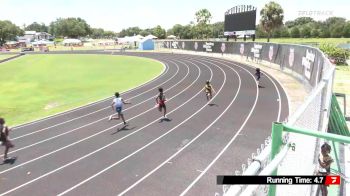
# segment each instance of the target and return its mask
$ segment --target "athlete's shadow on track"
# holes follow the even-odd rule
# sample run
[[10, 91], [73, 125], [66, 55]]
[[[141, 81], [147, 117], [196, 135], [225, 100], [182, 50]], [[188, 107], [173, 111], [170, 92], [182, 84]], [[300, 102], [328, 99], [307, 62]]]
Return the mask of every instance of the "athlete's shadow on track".
[[17, 157], [13, 157], [9, 158], [3, 161], [4, 162], [0, 164], [0, 165], [4, 165], [7, 164], [11, 165], [15, 163], [17, 159]]
[[258, 88], [266, 88], [263, 86], [259, 85]]
[[168, 118], [167, 118], [164, 118], [160, 119], [159, 123], [166, 122], [171, 122], [173, 120]]
[[129, 131], [134, 129], [137, 127], [134, 127], [128, 128], [128, 125], [126, 125], [120, 128], [117, 128], [117, 131], [113, 133], [110, 134], [113, 135], [119, 133], [117, 132], [124, 131]]
[[213, 106], [219, 107], [217, 106], [220, 106], [214, 103], [210, 103], [210, 104], [207, 105], [212, 107]]

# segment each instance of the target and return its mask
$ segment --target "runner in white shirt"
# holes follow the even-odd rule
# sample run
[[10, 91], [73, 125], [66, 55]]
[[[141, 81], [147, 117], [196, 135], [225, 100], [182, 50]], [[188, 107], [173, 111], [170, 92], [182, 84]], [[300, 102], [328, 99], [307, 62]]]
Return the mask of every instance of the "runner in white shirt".
[[124, 116], [122, 112], [123, 103], [124, 104], [132, 104], [129, 102], [125, 102], [120, 96], [118, 92], [115, 93], [115, 98], [114, 98], [112, 103], [111, 105], [112, 109], [116, 111], [117, 115], [117, 117], [115, 117], [115, 114], [110, 116], [109, 119], [110, 120], [119, 120], [120, 118], [124, 121], [123, 122], [125, 126], [127, 124], [124, 118]]

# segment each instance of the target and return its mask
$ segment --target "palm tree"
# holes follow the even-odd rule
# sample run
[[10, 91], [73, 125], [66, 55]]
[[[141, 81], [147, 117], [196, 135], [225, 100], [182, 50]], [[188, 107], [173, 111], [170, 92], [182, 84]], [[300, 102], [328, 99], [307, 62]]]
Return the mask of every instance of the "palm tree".
[[278, 4], [274, 2], [270, 2], [264, 6], [260, 13], [261, 16], [260, 23], [262, 27], [267, 34], [267, 42], [271, 41], [270, 40], [271, 35], [274, 30], [280, 27], [283, 23], [283, 19], [284, 15], [283, 16], [283, 11], [282, 7]]

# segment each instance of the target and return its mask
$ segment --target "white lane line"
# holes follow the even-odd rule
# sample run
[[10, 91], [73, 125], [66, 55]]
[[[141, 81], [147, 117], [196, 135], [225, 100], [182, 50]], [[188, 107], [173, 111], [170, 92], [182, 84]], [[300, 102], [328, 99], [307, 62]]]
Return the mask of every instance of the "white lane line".
[[[176, 156], [180, 153], [195, 141], [202, 135], [214, 124], [221, 118], [221, 116], [225, 114], [228, 109], [229, 109], [236, 99], [240, 91], [241, 85], [241, 78], [238, 72], [234, 69], [233, 68], [222, 63], [219, 63], [223, 65], [224, 65], [236, 73], [238, 77], [239, 81], [239, 85], [236, 93], [234, 97], [231, 101], [230, 103], [220, 115], [210, 124], [200, 133], [183, 147], [167, 159], [155, 168], [145, 175], [140, 179], [130, 186], [120, 193], [119, 192], [118, 196], [126, 194], [129, 191], [140, 183], [151, 175], [159, 169]], [[215, 97], [218, 93], [214, 96], [215, 99]], [[225, 79], [226, 81], [226, 76]], [[204, 172], [203, 170], [202, 173]]]
[[[88, 103], [82, 106], [79, 106], [75, 108], [65, 111], [48, 116], [40, 119], [34, 120], [30, 122], [21, 124], [16, 126], [12, 128], [14, 130], [25, 127], [26, 126], [30, 126], [30, 125], [42, 122], [46, 120], [53, 119], [51, 118], [57, 117], [77, 111], [81, 109], [84, 109], [89, 107], [100, 103], [112, 98], [113, 97], [109, 97], [99, 100], [93, 102], [89, 103]], [[155, 81], [160, 79], [165, 75], [164, 70], [166, 70], [167, 66], [163, 63], [155, 59], [144, 57], [138, 57], [141, 58], [145, 58], [149, 60], [153, 60], [162, 64], [163, 65], [163, 69], [160, 75], [156, 76], [148, 81], [147, 81], [139, 86], [130, 89], [123, 92], [122, 91], [122, 95], [125, 95], [127, 93], [133, 92], [134, 91], [151, 83], [155, 82]]]
[[[280, 121], [281, 115], [282, 106], [281, 105], [282, 103], [281, 98], [280, 91], [277, 86], [273, 79], [270, 77], [268, 73], [264, 72], [263, 71], [263, 75], [267, 76], [268, 78], [274, 86], [276, 90], [278, 97], [277, 101], [279, 102], [279, 108], [277, 117], [277, 121]], [[236, 66], [241, 66], [237, 64], [236, 64], [233, 62], [231, 62], [225, 59], [216, 59], [211, 61], [218, 62], [226, 62], [232, 64]], [[250, 65], [248, 65], [248, 67], [254, 68], [256, 68]], [[282, 88], [284, 87], [280, 84], [280, 85]], [[246, 65], [245, 63], [244, 65]], [[276, 81], [278, 81], [277, 79]], [[218, 61], [219, 60], [221, 61]]]
[[[165, 136], [170, 133], [177, 128], [189, 120], [198, 113], [206, 107], [207, 107], [207, 103], [204, 105], [198, 110], [190, 116], [180, 123], [178, 124], [174, 127], [157, 138], [153, 140], [147, 144], [130, 154], [126, 156], [122, 159], [109, 166], [95, 174], [86, 179], [82, 181], [70, 188], [59, 194], [57, 195], [59, 196], [63, 195], [71, 191], [85, 183], [96, 177], [113, 167], [117, 165], [134, 155], [151, 145]], [[217, 67], [224, 73], [224, 81], [222, 85], [218, 91], [215, 95], [212, 100], [219, 94], [226, 82], [226, 74], [223, 69], [215, 65]], [[201, 89], [195, 96], [196, 96], [203, 91]], [[212, 79], [212, 75], [211, 74], [210, 80]], [[194, 97], [190, 98], [193, 99], [193, 98]], [[166, 164], [168, 162], [167, 160]], [[211, 102], [210, 100], [209, 103]]]
[[[63, 133], [54, 136], [40, 141], [26, 146], [12, 151], [7, 154], [10, 154], [29, 148], [45, 142], [59, 137], [70, 133], [80, 129], [88, 126], [106, 119], [107, 117], [108, 116], [104, 117], [103, 117], [98, 120], [92, 122], [79, 127]], [[5, 172], [10, 171], [20, 166], [26, 165], [27, 164], [51, 154], [54, 152], [57, 152], [75, 144], [79, 143], [86, 140], [87, 139], [91, 138], [91, 136], [95, 136], [100, 134], [104, 132], [105, 131], [103, 131], [82, 139], [67, 146], [65, 146], [56, 150], [28, 161], [3, 171], [0, 171], [0, 175], [1, 174]], [[170, 88], [164, 92], [168, 91], [176, 86], [186, 78], [189, 73], [189, 68], [188, 66], [184, 64], [187, 68], [187, 72], [185, 76], [183, 78]], [[151, 97], [149, 98], [124, 110], [126, 111], [139, 105], [149, 100], [154, 98], [155, 97]], [[131, 118], [128, 120], [131, 120], [153, 109], [152, 107], [151, 109], [147, 110], [146, 111]], [[174, 64], [178, 67], [177, 63]], [[120, 123], [115, 126], [122, 124]], [[2, 155], [4, 154], [0, 155], [0, 156], [4, 156]], [[106, 131], [109, 129], [105, 130]]]
[[[85, 117], [96, 113], [104, 110], [110, 108], [110, 106], [108, 106], [90, 113], [74, 118], [51, 126], [26, 134], [13, 138], [11, 138], [13, 141], [17, 139], [18, 139], [31, 135], [44, 131], [48, 129], [56, 127], [73, 121], [76, 120], [80, 119]], [[150, 88], [150, 89], [139, 94], [135, 96], [128, 98], [128, 100], [130, 100], [140, 96], [154, 89]], [[159, 85], [161, 85], [167, 82], [173, 78], [177, 74], [179, 70], [178, 66], [177, 65], [177, 70], [175, 74], [171, 77], [162, 83]], [[167, 73], [169, 69], [166, 69], [168, 70], [164, 73]], [[104, 100], [107, 101], [108, 98]]]
[[[200, 180], [200, 179], [212, 166], [222, 155], [238, 136], [239, 132], [241, 132], [243, 128], [249, 119], [255, 108], [256, 104], [258, 100], [259, 92], [259, 88], [257, 88], [257, 95], [255, 101], [254, 106], [250, 112], [244, 123], [242, 125], [238, 132], [237, 132], [229, 142], [221, 151], [213, 160], [198, 177], [193, 181], [192, 182], [180, 195], [181, 196], [185, 195], [194, 185], [196, 183]], [[281, 104], [279, 104], [279, 111], [281, 110]], [[275, 86], [278, 93], [279, 95], [279, 91], [276, 86]], [[280, 111], [278, 117], [279, 120], [280, 113]], [[251, 74], [253, 78], [254, 79], [255, 79], [253, 75]], [[239, 65], [235, 64], [236, 65], [238, 66]]]
[[[108, 147], [132, 135], [142, 130], [155, 122], [159, 122], [160, 117], [152, 122], [136, 131], [133, 132], [99, 149], [84, 156], [56, 169], [49, 172], [34, 179], [12, 189], [0, 194], [0, 196], [5, 195], [21, 188], [38, 180], [58, 171], [81, 160], [91, 155]], [[193, 82], [186, 88], [175, 96], [169, 99], [168, 101], [169, 101], [180, 94], [186, 90], [196, 82], [201, 74], [201, 72], [200, 68], [196, 65], [192, 63], [190, 63], [196, 66], [198, 68], [199, 72], [197, 79]], [[201, 90], [191, 98], [167, 114], [171, 114], [190, 101], [200, 93], [203, 91]], [[88, 138], [92, 137], [95, 135], [99, 134], [117, 126], [119, 125], [114, 126], [100, 132], [89, 137]], [[209, 78], [212, 78], [213, 74], [211, 68], [205, 65], [209, 69], [211, 73], [211, 77]], [[74, 143], [69, 145], [68, 146], [74, 145]], [[153, 106], [150, 110], [154, 109]]]
[[269, 79], [273, 84], [276, 90], [278, 95], [278, 100], [277, 98], [278, 102], [279, 106], [278, 106], [279, 108], [277, 117], [276, 121], [280, 121], [282, 107], [281, 106], [282, 103], [281, 98], [280, 92], [277, 86], [272, 78], [270, 78], [270, 77], [267, 73], [263, 72], [265, 76], [267, 76]]
[[[257, 91], [257, 95], [253, 106], [250, 112], [244, 122], [241, 126], [238, 131], [232, 138], [228, 143], [214, 159], [205, 169], [184, 191], [179, 195], [181, 196], [185, 195], [193, 186], [195, 183], [199, 181], [199, 180], [211, 167], [221, 156], [233, 142], [237, 137], [239, 133], [243, 130], [243, 128], [249, 119], [254, 110], [258, 99], [259, 93], [259, 89], [257, 88], [256, 87]], [[255, 80], [254, 76], [252, 76], [254, 80]]]

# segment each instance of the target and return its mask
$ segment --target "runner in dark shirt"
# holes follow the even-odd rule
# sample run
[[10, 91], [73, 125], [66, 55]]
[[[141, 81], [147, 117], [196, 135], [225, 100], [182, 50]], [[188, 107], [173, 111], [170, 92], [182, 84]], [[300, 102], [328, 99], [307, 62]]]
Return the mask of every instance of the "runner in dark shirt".
[[260, 81], [261, 73], [259, 68], [256, 68], [256, 74], [255, 72], [256, 79], [258, 86], [259, 88], [260, 86]]
[[159, 91], [159, 95], [156, 98], [156, 102], [158, 106], [159, 111], [162, 112], [162, 109], [164, 109], [163, 116], [163, 118], [167, 118], [166, 115], [166, 106], [165, 104], [166, 100], [165, 96], [163, 92], [163, 88], [161, 87], [157, 90]]
[[9, 137], [9, 131], [12, 130], [5, 125], [5, 120], [2, 118], [0, 118], [0, 132], [1, 130], [0, 141], [1, 145], [5, 146], [5, 150], [3, 159], [4, 161], [9, 158], [8, 157], [7, 154], [8, 154], [9, 148], [13, 148], [14, 146], [10, 140]]

